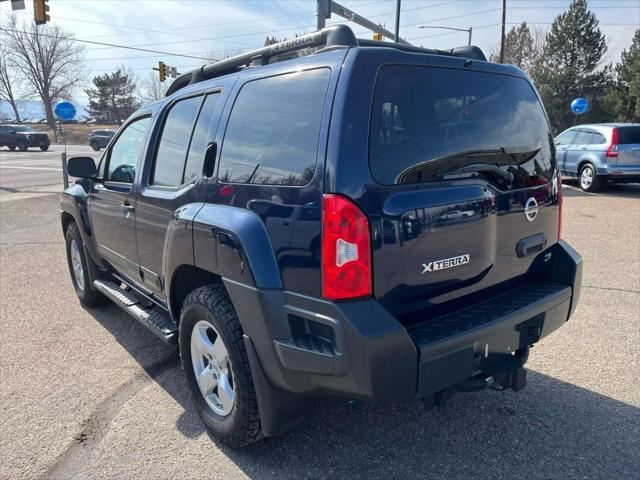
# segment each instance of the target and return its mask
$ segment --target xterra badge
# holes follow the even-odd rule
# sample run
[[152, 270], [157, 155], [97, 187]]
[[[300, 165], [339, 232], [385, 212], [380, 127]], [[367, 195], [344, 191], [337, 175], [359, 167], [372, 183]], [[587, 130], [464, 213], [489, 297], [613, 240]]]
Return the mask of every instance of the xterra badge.
[[423, 269], [421, 275], [427, 273], [450, 268], [470, 263], [470, 255], [468, 254], [458, 256], [446, 259], [439, 260], [423, 264], [422, 265]]

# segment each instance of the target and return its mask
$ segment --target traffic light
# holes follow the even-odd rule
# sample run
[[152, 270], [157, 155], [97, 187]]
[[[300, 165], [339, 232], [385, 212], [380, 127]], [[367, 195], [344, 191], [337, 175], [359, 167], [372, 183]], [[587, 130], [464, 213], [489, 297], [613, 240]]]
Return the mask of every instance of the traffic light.
[[38, 25], [46, 24], [49, 20], [50, 21], [48, 0], [34, 0], [34, 16], [35, 24]]
[[378, 41], [382, 41], [383, 39], [383, 35], [380, 33], [377, 32], [373, 33], [373, 40]]
[[166, 66], [163, 61], [159, 61], [158, 65], [159, 77], [159, 81], [163, 83], [166, 79], [167, 70], [166, 72]]

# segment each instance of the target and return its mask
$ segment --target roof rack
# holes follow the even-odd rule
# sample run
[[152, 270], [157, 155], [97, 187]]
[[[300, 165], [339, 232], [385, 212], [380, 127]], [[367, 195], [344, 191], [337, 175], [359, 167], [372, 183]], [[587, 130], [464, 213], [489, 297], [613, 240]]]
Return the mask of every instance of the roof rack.
[[358, 46], [358, 42], [352, 30], [347, 25], [334, 25], [312, 33], [274, 44], [217, 62], [212, 64], [206, 65], [178, 77], [171, 85], [167, 91], [167, 96], [188, 85], [240, 70], [248, 66], [258, 66], [268, 64], [270, 58], [305, 48], [320, 46], [331, 47], [337, 46], [352, 47]]
[[449, 50], [428, 49], [411, 45], [362, 39], [357, 39], [349, 26], [341, 24], [327, 27], [315, 32], [271, 45], [207, 65], [181, 75], [171, 84], [166, 93], [168, 97], [183, 87], [223, 75], [236, 72], [250, 66], [260, 66], [268, 64], [270, 58], [306, 48], [321, 46], [329, 48], [334, 47], [356, 47], [361, 46], [394, 48], [402, 51], [459, 57], [474, 60], [486, 61], [486, 57], [478, 47], [472, 46], [459, 47]]

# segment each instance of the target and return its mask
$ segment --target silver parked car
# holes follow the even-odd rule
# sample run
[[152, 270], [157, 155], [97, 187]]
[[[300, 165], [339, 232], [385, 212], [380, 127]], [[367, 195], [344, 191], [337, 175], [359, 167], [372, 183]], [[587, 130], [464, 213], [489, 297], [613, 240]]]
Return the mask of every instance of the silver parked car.
[[578, 177], [580, 187], [585, 191], [592, 192], [597, 190], [604, 181], [625, 182], [625, 183], [640, 182], [640, 123], [608, 123], [606, 124], [592, 124], [575, 126], [566, 130], [555, 138], [558, 162], [563, 176]]

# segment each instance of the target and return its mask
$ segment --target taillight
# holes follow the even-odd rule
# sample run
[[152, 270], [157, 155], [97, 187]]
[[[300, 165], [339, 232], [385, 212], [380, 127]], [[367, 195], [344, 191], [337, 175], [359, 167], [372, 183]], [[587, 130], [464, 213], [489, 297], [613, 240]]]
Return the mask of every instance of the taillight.
[[557, 171], [557, 189], [558, 207], [559, 205], [558, 212], [558, 242], [561, 238], [562, 228], [562, 212], [563, 200], [562, 181], [562, 177], [560, 171]]
[[322, 295], [328, 299], [339, 300], [367, 296], [372, 294], [371, 265], [371, 248], [369, 226], [367, 218], [357, 205], [345, 197], [333, 194], [324, 194], [323, 199], [322, 222]]
[[606, 157], [610, 158], [614, 158], [618, 157], [618, 135], [617, 128], [613, 128], [612, 134], [611, 143], [606, 153]]

